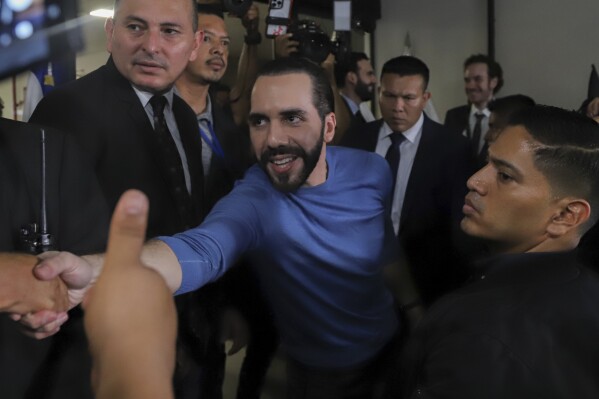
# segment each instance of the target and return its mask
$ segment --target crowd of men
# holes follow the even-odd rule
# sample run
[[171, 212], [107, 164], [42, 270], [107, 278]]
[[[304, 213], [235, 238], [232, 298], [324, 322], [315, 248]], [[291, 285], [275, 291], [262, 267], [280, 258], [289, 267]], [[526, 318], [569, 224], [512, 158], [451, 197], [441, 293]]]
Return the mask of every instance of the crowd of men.
[[[211, 89], [220, 83], [228, 66], [230, 38], [221, 11], [189, 0], [116, 0], [114, 16], [105, 23], [109, 61], [95, 71], [48, 94], [36, 108], [28, 125], [0, 118], [0, 217], [0, 310], [11, 314], [0, 321], [0, 390], [11, 398], [78, 397], [120, 398], [221, 398], [224, 375], [224, 339], [235, 341], [231, 353], [248, 344], [236, 397], [259, 398], [268, 364], [279, 344], [287, 360], [287, 399], [434, 397], [461, 398], [598, 397], [599, 349], [594, 343], [599, 330], [599, 279], [590, 268], [597, 268], [599, 179], [599, 99], [587, 101], [584, 114], [536, 104], [528, 95], [496, 96], [504, 83], [500, 64], [485, 55], [473, 55], [464, 62], [464, 82], [467, 104], [448, 111], [443, 125], [426, 116], [430, 68], [415, 56], [397, 56], [385, 62], [378, 79], [366, 54], [355, 53], [333, 66], [330, 56], [321, 66], [296, 55], [292, 36], [281, 37], [283, 54], [259, 68], [256, 47], [261, 40], [256, 6], [241, 18], [246, 34], [235, 85], [224, 104]], [[20, 225], [44, 220], [39, 205], [45, 195], [51, 243], [42, 248], [60, 251], [41, 255], [17, 254], [31, 244]], [[48, 193], [40, 193], [39, 158], [28, 155], [37, 150], [42, 129], [46, 145]], [[382, 118], [376, 120], [366, 102], [377, 100]]]

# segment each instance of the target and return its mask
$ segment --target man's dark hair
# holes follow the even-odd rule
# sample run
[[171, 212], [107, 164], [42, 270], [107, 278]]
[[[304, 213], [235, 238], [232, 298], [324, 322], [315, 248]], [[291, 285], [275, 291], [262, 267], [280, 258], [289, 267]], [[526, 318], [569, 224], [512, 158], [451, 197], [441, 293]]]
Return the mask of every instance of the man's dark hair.
[[494, 94], [498, 92], [502, 87], [504, 83], [503, 78], [503, 72], [500, 64], [490, 57], [486, 55], [482, 54], [474, 54], [467, 58], [464, 63], [464, 70], [469, 66], [473, 64], [480, 63], [487, 65], [487, 69], [489, 80], [497, 77], [497, 84], [493, 91]]
[[428, 86], [430, 72], [426, 64], [418, 58], [411, 56], [398, 56], [387, 61], [383, 66], [381, 74], [381, 79], [386, 74], [396, 74], [402, 76], [411, 76], [418, 75], [422, 77], [424, 85], [423, 90], [426, 90]]
[[599, 218], [599, 125], [591, 119], [574, 111], [568, 111], [555, 107], [538, 105], [523, 110], [513, 115], [509, 122], [510, 126], [522, 125], [538, 144], [534, 151], [534, 159], [535, 165], [549, 181], [555, 194], [559, 196], [574, 196], [585, 199], [590, 203], [592, 211], [590, 218], [583, 228], [583, 232], [589, 229]]
[[196, 6], [197, 13], [205, 15], [212, 15], [222, 18], [220, 19], [224, 19], [223, 6], [220, 4], [203, 4], [197, 3]]
[[498, 128], [500, 129], [507, 125], [511, 116], [521, 110], [533, 107], [537, 104], [535, 102], [531, 97], [521, 94], [514, 95], [511, 95], [495, 99], [488, 104], [488, 109], [494, 114], [495, 123], [494, 128]]
[[[196, 1], [198, 0], [187, 0], [189, 1], [191, 6], [191, 10], [193, 10], [191, 17], [192, 19], [192, 24], [193, 32], [197, 32], [198, 28], [198, 16], [196, 10]], [[123, 0], [115, 0], [113, 8], [114, 12], [114, 16], [116, 13], [117, 9], [122, 1]]]
[[324, 71], [320, 66], [305, 58], [295, 57], [285, 57], [271, 61], [264, 65], [258, 73], [256, 79], [262, 76], [275, 76], [294, 73], [303, 73], [308, 75], [312, 83], [312, 91], [313, 103], [323, 121], [326, 115], [334, 111], [334, 98], [332, 89], [329, 81]]
[[336, 84], [338, 88], [343, 88], [345, 85], [345, 79], [348, 73], [351, 72], [358, 73], [358, 62], [364, 60], [369, 60], [368, 56], [362, 52], [351, 52], [350, 56], [348, 57], [346, 61], [337, 61], [335, 64], [334, 71]]

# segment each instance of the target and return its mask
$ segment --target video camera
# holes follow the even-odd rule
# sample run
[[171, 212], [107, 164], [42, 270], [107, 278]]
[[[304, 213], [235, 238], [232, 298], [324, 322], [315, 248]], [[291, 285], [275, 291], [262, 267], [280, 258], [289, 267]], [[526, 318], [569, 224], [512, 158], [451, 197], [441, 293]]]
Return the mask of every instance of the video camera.
[[270, 0], [269, 11], [266, 20], [267, 27], [266, 32], [267, 37], [273, 37], [287, 33], [293, 33], [293, 40], [299, 42], [298, 50], [292, 55], [307, 58], [318, 64], [322, 63], [330, 52], [334, 54], [337, 61], [342, 61], [348, 58], [351, 52], [351, 23], [351, 1], [336, 1], [334, 11], [335, 30], [330, 39], [326, 32], [315, 22], [311, 20], [302, 20], [296, 21], [294, 17], [295, 11], [293, 0]]
[[344, 32], [339, 32], [335, 31], [331, 39], [320, 27], [316, 22], [309, 20], [302, 20], [292, 24], [289, 28], [289, 33], [293, 33], [293, 40], [298, 41], [299, 43], [297, 52], [292, 53], [293, 56], [305, 57], [318, 64], [322, 63], [330, 53], [334, 54], [337, 61], [345, 59], [349, 56], [351, 49], [349, 45], [349, 35]]

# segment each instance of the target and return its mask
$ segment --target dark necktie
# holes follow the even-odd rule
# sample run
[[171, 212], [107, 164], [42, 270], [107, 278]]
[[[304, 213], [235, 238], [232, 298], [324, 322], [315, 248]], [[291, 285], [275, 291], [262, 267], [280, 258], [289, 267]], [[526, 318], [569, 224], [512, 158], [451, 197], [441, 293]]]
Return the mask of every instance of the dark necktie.
[[193, 220], [192, 215], [191, 198], [187, 189], [181, 158], [171, 133], [168, 128], [164, 114], [164, 108], [168, 100], [163, 95], [155, 95], [149, 100], [153, 110], [154, 129], [156, 137], [168, 175], [172, 191], [174, 195], [180, 216], [184, 225], [188, 225]]
[[486, 116], [482, 113], [476, 113], [475, 116], [476, 119], [474, 128], [472, 134], [472, 145], [473, 153], [475, 157], [478, 156], [479, 150], [479, 144], [481, 136], [482, 130], [482, 119]]
[[366, 123], [366, 120], [363, 115], [361, 111], [358, 108], [358, 111], [354, 114], [357, 121], [359, 121], [361, 123]]
[[401, 143], [405, 140], [405, 136], [400, 132], [394, 132], [388, 136], [391, 139], [392, 143], [387, 152], [385, 158], [389, 164], [391, 171], [393, 179], [393, 187], [394, 189], [398, 171], [400, 160], [400, 147]]

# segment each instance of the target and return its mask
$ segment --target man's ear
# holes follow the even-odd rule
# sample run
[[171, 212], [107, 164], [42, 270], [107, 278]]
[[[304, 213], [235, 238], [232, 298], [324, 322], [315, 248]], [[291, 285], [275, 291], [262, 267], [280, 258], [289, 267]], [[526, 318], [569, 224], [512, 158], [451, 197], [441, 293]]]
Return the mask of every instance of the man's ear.
[[198, 29], [194, 34], [193, 44], [192, 49], [189, 56], [188, 61], [193, 61], [197, 58], [199, 47], [202, 43], [204, 39], [205, 32], [202, 30]]
[[498, 77], [495, 77], [491, 79], [490, 78], [489, 85], [491, 87], [492, 91], [494, 91], [498, 83]]
[[325, 116], [324, 123], [324, 139], [325, 143], [330, 143], [334, 137], [336, 124], [336, 118], [335, 114], [332, 112]]
[[347, 82], [351, 83], [352, 85], [356, 85], [357, 81], [358, 81], [358, 77], [356, 73], [352, 71], [351, 71], [347, 73], [346, 78]]
[[589, 219], [591, 212], [591, 206], [586, 200], [580, 199], [565, 198], [560, 201], [559, 209], [552, 218], [547, 228], [547, 232], [550, 236], [555, 237], [563, 236], [574, 229], [575, 230], [581, 226]]
[[114, 28], [114, 19], [112, 18], [107, 18], [105, 22], [104, 27], [106, 38], [106, 48], [109, 53], [113, 52], [112, 51], [112, 39]]

